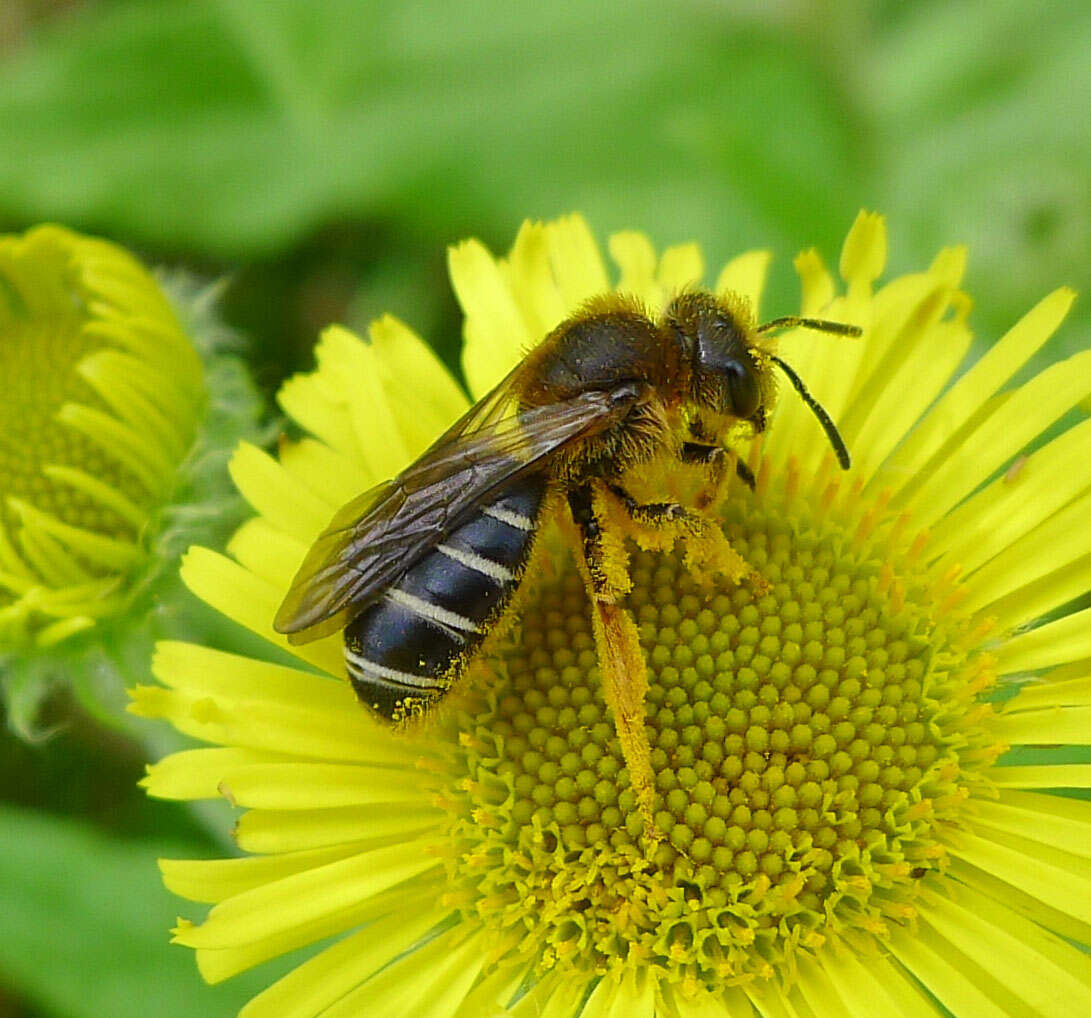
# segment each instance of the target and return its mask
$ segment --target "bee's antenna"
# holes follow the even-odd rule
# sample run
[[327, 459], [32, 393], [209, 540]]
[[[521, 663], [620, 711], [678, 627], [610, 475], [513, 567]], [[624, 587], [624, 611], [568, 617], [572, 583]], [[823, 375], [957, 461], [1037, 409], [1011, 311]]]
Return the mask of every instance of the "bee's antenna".
[[[811, 394], [800, 377], [785, 361], [774, 355], [770, 355], [772, 361], [776, 363], [787, 376], [801, 397], [818, 419], [831, 443], [842, 469], [847, 470], [851, 467], [851, 457], [842, 437], [833, 421], [826, 410]], [[837, 323], [820, 323], [824, 325], [837, 325]], [[851, 328], [847, 326], [836, 326], [840, 328]]]
[[756, 331], [762, 333], [778, 329], [800, 327], [850, 337], [859, 337], [863, 334], [860, 326], [820, 319], [794, 316], [787, 316], [774, 319], [759, 326]]

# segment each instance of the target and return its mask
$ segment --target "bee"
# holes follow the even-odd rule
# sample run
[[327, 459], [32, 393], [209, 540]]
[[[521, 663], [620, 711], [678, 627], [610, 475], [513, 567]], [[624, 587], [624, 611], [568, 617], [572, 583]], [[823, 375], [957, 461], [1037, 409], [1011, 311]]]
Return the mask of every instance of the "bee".
[[[742, 426], [755, 435], [764, 430], [776, 396], [772, 366], [780, 369], [817, 417], [844, 469], [850, 456], [834, 424], [790, 366], [770, 351], [760, 337], [776, 329], [798, 326], [844, 335], [860, 335], [856, 326], [805, 318], [779, 318], [756, 328], [743, 300], [692, 290], [675, 297], [656, 321], [633, 300], [615, 295], [597, 298], [555, 328], [493, 389], [400, 474], [352, 500], [337, 513], [306, 556], [275, 619], [275, 628], [297, 644], [343, 630], [346, 671], [359, 699], [384, 718], [397, 722], [432, 707], [457, 683], [486, 636], [496, 627], [521, 585], [535, 539], [550, 504], [565, 504], [580, 538], [585, 578], [593, 599], [605, 606], [617, 600], [603, 558], [604, 523], [595, 492], [605, 490], [643, 526], [699, 524], [695, 511], [672, 502], [638, 503], [624, 486], [627, 471], [665, 453], [683, 463], [718, 464], [728, 455], [723, 442]], [[754, 478], [740, 465], [737, 472], [752, 486]]]

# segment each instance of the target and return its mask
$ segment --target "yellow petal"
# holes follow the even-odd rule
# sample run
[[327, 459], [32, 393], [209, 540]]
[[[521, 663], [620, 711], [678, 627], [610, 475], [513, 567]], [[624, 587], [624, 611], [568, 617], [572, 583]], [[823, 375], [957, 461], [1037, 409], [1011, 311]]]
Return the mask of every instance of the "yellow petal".
[[506, 375], [524, 355], [534, 339], [527, 332], [523, 316], [495, 259], [479, 241], [469, 240], [449, 249], [448, 264], [452, 284], [465, 315], [464, 334], [463, 367], [472, 395], [479, 399]]
[[402, 843], [411, 842], [423, 832], [437, 827], [443, 815], [432, 806], [417, 803], [321, 809], [252, 810], [239, 819], [234, 832], [236, 842], [243, 851], [259, 854], [293, 852], [355, 842], [366, 839], [377, 844], [396, 839]]
[[320, 867], [348, 856], [358, 854], [361, 849], [358, 845], [350, 844], [272, 856], [206, 860], [187, 860], [159, 859], [159, 865], [165, 886], [174, 894], [191, 901], [207, 903], [216, 903], [249, 890], [303, 871]]
[[651, 309], [660, 308], [663, 303], [663, 290], [655, 278], [656, 266], [656, 255], [654, 247], [646, 234], [636, 231], [623, 231], [610, 235], [608, 245], [611, 256], [620, 269], [620, 276], [617, 287], [618, 291], [635, 296], [643, 305]]
[[418, 913], [398, 913], [380, 920], [371, 926], [342, 940], [300, 965], [249, 1002], [240, 1013], [240, 1018], [313, 1018], [414, 944], [444, 917], [441, 911], [425, 910]]
[[232, 747], [192, 749], [172, 754], [155, 763], [147, 765], [147, 773], [140, 783], [148, 795], [155, 798], [182, 800], [210, 799], [220, 797], [219, 785], [223, 775], [229, 768], [258, 763], [270, 763], [290, 759], [279, 754]]
[[997, 469], [1015, 456], [1032, 440], [1091, 392], [1091, 351], [1087, 351], [1053, 365], [999, 402], [970, 433], [960, 436], [921, 480], [919, 487], [900, 503], [912, 509], [916, 520], [923, 525], [929, 525], [961, 500]]
[[954, 1015], [978, 1018], [1009, 1018], [1017, 1012], [1005, 1006], [1009, 998], [1016, 1007], [1018, 1003], [1002, 985], [941, 939], [925, 936], [895, 927], [889, 941], [890, 949], [896, 958]]
[[1028, 457], [938, 522], [933, 529], [929, 543], [929, 554], [946, 554], [963, 566], [964, 574], [970, 573], [1016, 542], [1021, 537], [1052, 516], [1088, 487], [1089, 479], [1080, 467], [1091, 460], [1091, 419], [1073, 427]]
[[888, 480], [901, 486], [925, 469], [951, 438], [958, 433], [1045, 342], [1061, 323], [1074, 301], [1074, 292], [1063, 287], [1046, 297], [1029, 312], [968, 371], [958, 380], [929, 412], [920, 425], [887, 464]]
[[731, 293], [739, 295], [749, 304], [755, 321], [760, 321], [760, 305], [772, 256], [768, 250], [750, 250], [734, 258], [726, 264], [719, 274], [714, 289], [718, 294]]
[[471, 988], [485, 962], [484, 936], [478, 932], [468, 937], [464, 924], [459, 924], [391, 965], [365, 984], [348, 993], [322, 1013], [322, 1018], [358, 1018], [361, 1014], [412, 1018], [447, 1018], [459, 1007]]
[[1018, 636], [1002, 645], [996, 652], [1001, 674], [1035, 670], [1076, 661], [1091, 657], [1091, 609], [1085, 609], [1044, 625]]
[[878, 214], [861, 211], [857, 216], [844, 242], [840, 262], [840, 275], [853, 288], [866, 288], [881, 275], [885, 266], [887, 253], [887, 240], [885, 218]]
[[666, 248], [662, 253], [658, 272], [658, 280], [666, 300], [683, 291], [700, 285], [703, 280], [705, 270], [703, 256], [699, 247], [695, 242]]
[[806, 316], [818, 315], [823, 312], [834, 298], [835, 290], [832, 276], [817, 251], [810, 249], [799, 254], [794, 260], [794, 266], [801, 281], [801, 313]]
[[331, 507], [330, 514], [380, 481], [360, 460], [353, 460], [322, 442], [307, 437], [296, 442], [282, 440], [278, 452], [280, 464], [297, 483], [303, 486], [324, 504]]
[[410, 328], [394, 316], [387, 314], [372, 322], [368, 328], [375, 355], [375, 360], [390, 404], [396, 410], [411, 453], [417, 455], [468, 409], [469, 403], [464, 393], [430, 347]]
[[421, 843], [404, 843], [369, 851], [258, 886], [217, 904], [202, 925], [180, 929], [174, 941], [191, 947], [222, 948], [246, 944], [342, 910], [347, 903], [359, 902], [437, 866], [437, 859], [424, 853]]
[[1012, 791], [1001, 791], [999, 801], [974, 798], [972, 811], [978, 822], [996, 830], [1046, 844], [1074, 855], [1091, 859], [1091, 802], [1067, 797]]
[[241, 442], [229, 464], [229, 470], [236, 486], [254, 509], [280, 531], [306, 545], [328, 524], [332, 513], [331, 505], [317, 498], [304, 488], [274, 459], [262, 450], [247, 442]]
[[552, 270], [562, 297], [570, 314], [585, 301], [610, 289], [608, 280], [598, 246], [585, 219], [579, 213], [561, 217], [546, 225]]
[[1043, 844], [989, 830], [982, 826], [979, 834], [962, 833], [950, 848], [952, 854], [1033, 896], [1086, 924], [1091, 923], [1091, 878], [1087, 874], [1087, 862]]
[[962, 887], [956, 901], [933, 894], [920, 903], [921, 918], [1014, 994], [1045, 1015], [1071, 1015], [1091, 1013], [1091, 963], [1075, 949], [997, 902]]
[[990, 769], [985, 776], [1000, 788], [1029, 788], [1044, 789], [1091, 788], [1091, 764], [1061, 764], [1055, 765], [1000, 766]]
[[294, 375], [282, 385], [277, 395], [277, 401], [286, 414], [293, 419], [304, 429], [321, 440], [347, 460], [362, 466], [365, 462], [363, 449], [340, 391], [332, 386], [330, 379], [322, 377], [316, 372]]
[[383, 382], [382, 369], [374, 344], [368, 344], [341, 326], [331, 326], [324, 330], [316, 351], [319, 361], [319, 372], [329, 378], [331, 386], [339, 389], [349, 419], [357, 435], [365, 466], [375, 476], [384, 479], [395, 475], [411, 462], [414, 455], [405, 432], [411, 425], [412, 407], [393, 400]]
[[243, 761], [227, 767], [222, 773], [221, 786], [234, 804], [249, 808], [271, 810], [309, 810], [382, 803], [428, 803], [436, 794], [421, 783], [421, 771], [413, 769], [347, 764], [294, 762], [261, 762]]
[[1049, 745], [1060, 744], [1085, 745], [1091, 744], [1091, 707], [1058, 707], [1003, 715], [990, 721], [990, 733], [997, 739], [1012, 745], [1043, 744]]
[[532, 343], [540, 341], [568, 315], [569, 311], [555, 280], [550, 263], [548, 231], [544, 223], [527, 221], [522, 224], [505, 266], [510, 287], [525, 320], [527, 333]]
[[276, 589], [287, 591], [306, 554], [307, 544], [276, 529], [262, 517], [254, 517], [243, 524], [229, 540], [227, 552], [246, 569]]
[[275, 587], [222, 555], [197, 547], [190, 550], [183, 559], [181, 573], [183, 581], [193, 593], [222, 614], [286, 651], [310, 663], [331, 675], [344, 675], [344, 664], [339, 634], [307, 644], [291, 645], [287, 638], [273, 629], [273, 620], [285, 593], [284, 589]]

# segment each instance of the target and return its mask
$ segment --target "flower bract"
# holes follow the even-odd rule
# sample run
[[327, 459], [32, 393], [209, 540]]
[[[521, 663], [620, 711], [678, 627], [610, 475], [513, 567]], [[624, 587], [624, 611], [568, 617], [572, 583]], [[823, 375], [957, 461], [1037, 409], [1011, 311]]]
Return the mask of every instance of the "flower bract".
[[231, 504], [231, 496], [208, 470], [217, 442], [233, 445], [255, 415], [255, 401], [240, 363], [201, 355], [160, 284], [130, 254], [115, 245], [56, 226], [40, 226], [21, 236], [0, 237], [0, 373], [6, 388], [0, 407], [0, 659], [13, 722], [26, 729], [33, 723], [34, 706], [52, 677], [89, 675], [104, 658], [95, 654], [111, 642], [110, 625], [128, 626], [141, 595], [146, 608], [154, 580], [177, 554], [176, 532], [213, 536], [206, 522]]

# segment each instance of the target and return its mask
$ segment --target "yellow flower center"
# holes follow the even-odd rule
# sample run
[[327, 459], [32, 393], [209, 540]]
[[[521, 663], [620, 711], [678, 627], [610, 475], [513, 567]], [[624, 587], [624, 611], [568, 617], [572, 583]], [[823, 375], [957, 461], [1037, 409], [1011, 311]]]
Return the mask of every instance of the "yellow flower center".
[[755, 495], [736, 485], [721, 514], [725, 534], [766, 582], [713, 589], [699, 587], [676, 553], [634, 555], [629, 607], [638, 622], [649, 671], [646, 722], [657, 786], [656, 821], [663, 840], [648, 841], [601, 690], [586, 600], [576, 571], [566, 563], [525, 604], [519, 638], [497, 657], [498, 680], [481, 709], [461, 717], [463, 772], [447, 797], [459, 853], [452, 876], [465, 893], [465, 906], [508, 935], [510, 948], [547, 968], [559, 963], [597, 974], [618, 963], [664, 970], [673, 980], [713, 989], [790, 970], [793, 954], [855, 929], [881, 936], [891, 923], [910, 922], [920, 878], [946, 864], [941, 835], [957, 821], [967, 784], [990, 757], [975, 693], [991, 682], [988, 659], [966, 649], [974, 637], [957, 613], [953, 578], [930, 575], [921, 542], [901, 538], [897, 522], [852, 494], [816, 482], [817, 496], [799, 495], [792, 477]]

